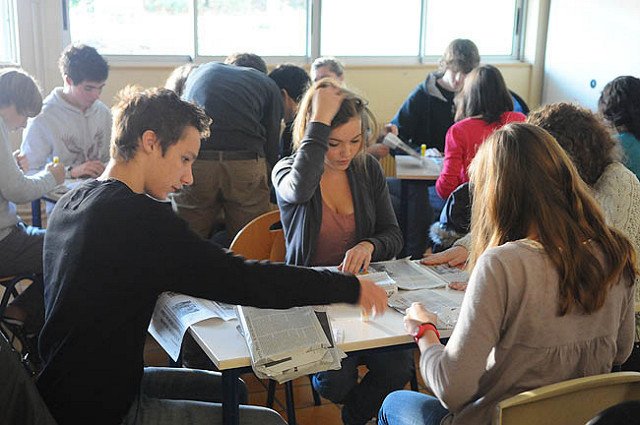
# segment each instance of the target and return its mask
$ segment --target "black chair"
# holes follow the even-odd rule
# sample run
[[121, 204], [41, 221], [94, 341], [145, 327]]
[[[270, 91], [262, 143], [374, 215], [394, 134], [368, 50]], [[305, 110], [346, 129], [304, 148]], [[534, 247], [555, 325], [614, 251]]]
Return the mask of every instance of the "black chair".
[[0, 385], [0, 424], [25, 425], [57, 425], [41, 397], [32, 378], [21, 362], [21, 355], [16, 351], [3, 331], [0, 331], [0, 375], [2, 379], [2, 385]]
[[18, 275], [0, 278], [0, 285], [4, 289], [0, 303], [0, 330], [8, 341], [20, 356], [23, 363], [31, 375], [35, 374], [37, 367], [30, 359], [38, 353], [31, 353], [30, 350], [35, 349], [30, 346], [28, 337], [21, 326], [13, 325], [9, 322], [5, 320], [5, 311], [11, 300], [16, 298], [20, 293], [18, 290], [18, 284], [26, 280], [33, 282], [38, 278], [34, 275]]

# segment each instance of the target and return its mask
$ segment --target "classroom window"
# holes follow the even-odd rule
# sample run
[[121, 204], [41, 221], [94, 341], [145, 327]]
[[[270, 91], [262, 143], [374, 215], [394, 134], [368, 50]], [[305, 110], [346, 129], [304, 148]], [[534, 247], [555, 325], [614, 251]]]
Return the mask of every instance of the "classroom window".
[[225, 1], [205, 0], [198, 0], [197, 22], [198, 34], [198, 54], [202, 56], [225, 56], [234, 52], [258, 52], [264, 56], [305, 56], [307, 52], [307, 0], [229, 0]]
[[13, 65], [18, 64], [18, 59], [16, 29], [17, 28], [16, 21], [15, 4], [14, 0], [0, 0], [0, 18], [2, 25], [0, 31], [0, 64], [9, 64]]
[[482, 56], [511, 56], [514, 52], [514, 35], [516, 31], [517, 19], [517, 2], [513, 0], [456, 0], [451, 2], [439, 0], [427, 0], [425, 12], [424, 51], [424, 56], [440, 56], [451, 40], [458, 38], [468, 38], [473, 40], [477, 45]]
[[71, 39], [75, 43], [83, 43], [95, 47], [101, 54], [110, 55], [193, 55], [193, 37], [194, 25], [192, 0], [69, 0], [69, 11]]
[[402, 0], [391, 3], [387, 0], [69, 0], [70, 36], [73, 42], [90, 44], [106, 55], [222, 57], [234, 52], [251, 51], [266, 57], [311, 59], [319, 55], [372, 58], [414, 58], [419, 61], [441, 55], [448, 42], [457, 37], [470, 38], [476, 42], [483, 56], [518, 57], [518, 42], [521, 30], [518, 20], [525, 0], [458, 0], [451, 2], [440, 0]]
[[361, 1], [323, 0], [321, 6], [321, 29], [320, 54], [336, 56], [417, 56], [419, 52], [420, 38], [421, 0], [408, 0], [396, 1], [392, 3], [388, 0], [365, 0]]

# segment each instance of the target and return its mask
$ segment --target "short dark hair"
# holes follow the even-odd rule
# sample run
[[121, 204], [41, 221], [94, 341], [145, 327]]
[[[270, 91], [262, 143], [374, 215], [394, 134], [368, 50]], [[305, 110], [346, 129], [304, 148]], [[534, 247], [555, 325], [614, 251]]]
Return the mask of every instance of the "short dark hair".
[[172, 90], [180, 97], [182, 96], [186, 83], [188, 76], [199, 66], [196, 64], [188, 63], [175, 68], [172, 72], [167, 79], [164, 86], [166, 88]]
[[294, 101], [299, 102], [311, 83], [311, 79], [305, 70], [298, 66], [291, 64], [281, 64], [269, 73], [269, 77], [274, 80], [280, 89], [286, 90], [287, 93]]
[[34, 79], [23, 70], [14, 68], [5, 68], [0, 71], [0, 108], [4, 108], [13, 105], [19, 114], [29, 117], [34, 117], [39, 114], [42, 108], [42, 97], [38, 86]]
[[621, 76], [616, 78], [605, 86], [598, 101], [598, 109], [603, 118], [619, 131], [623, 130], [633, 134], [636, 139], [640, 140], [640, 79], [632, 76]]
[[496, 122], [500, 120], [501, 115], [505, 112], [513, 110], [513, 101], [502, 75], [498, 69], [491, 65], [483, 65], [472, 70], [466, 78], [464, 84], [463, 88], [456, 100], [457, 107], [456, 120], [476, 116], [480, 116], [485, 122], [490, 123]]
[[446, 69], [450, 69], [456, 72], [470, 73], [473, 69], [479, 65], [480, 61], [480, 55], [477, 47], [473, 41], [466, 39], [454, 39], [447, 47], [440, 61], [440, 66], [443, 71]]
[[597, 116], [589, 110], [576, 104], [564, 102], [559, 102], [544, 106], [530, 113], [526, 122], [539, 126], [549, 132], [558, 142], [567, 153], [575, 165], [582, 179], [591, 187], [595, 184], [609, 164], [620, 159], [620, 152], [615, 141], [605, 126]]
[[227, 57], [224, 62], [226, 64], [251, 68], [255, 69], [267, 75], [267, 66], [264, 60], [260, 56], [256, 54], [243, 52], [244, 53], [235, 53]]
[[70, 78], [74, 85], [78, 85], [84, 81], [93, 81], [98, 82], [107, 81], [109, 70], [109, 66], [103, 57], [93, 47], [81, 44], [77, 45], [71, 44], [62, 53], [59, 59], [58, 63], [63, 79], [65, 75]]
[[163, 88], [155, 88], [142, 91], [139, 87], [128, 86], [119, 92], [117, 104], [112, 108], [114, 118], [111, 145], [111, 158], [120, 158], [127, 162], [134, 157], [139, 145], [139, 140], [145, 131], [150, 130], [156, 134], [159, 140], [163, 155], [170, 146], [176, 143], [181, 138], [186, 127], [190, 126], [195, 128], [200, 134], [203, 139], [209, 136], [209, 128], [212, 121], [201, 108], [193, 104], [182, 100], [171, 90]]

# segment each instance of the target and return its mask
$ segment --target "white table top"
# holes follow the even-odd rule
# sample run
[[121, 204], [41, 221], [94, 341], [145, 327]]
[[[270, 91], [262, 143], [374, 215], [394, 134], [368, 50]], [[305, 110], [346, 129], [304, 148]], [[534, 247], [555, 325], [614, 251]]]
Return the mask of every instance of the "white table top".
[[[385, 314], [365, 322], [360, 319], [360, 307], [344, 304], [336, 304], [329, 307], [329, 315], [334, 333], [339, 335], [336, 340], [337, 346], [346, 352], [404, 344], [412, 342], [411, 336], [407, 335], [403, 326], [403, 315], [392, 309], [387, 309]], [[237, 320], [225, 322], [220, 319], [210, 319], [191, 326], [190, 331], [194, 338], [219, 370], [250, 366], [249, 354], [245, 341], [236, 328], [238, 324]], [[457, 300], [461, 303], [464, 293], [447, 289], [441, 289], [442, 293]], [[451, 330], [441, 330], [441, 337], [447, 337], [451, 335]]]
[[396, 176], [398, 179], [421, 180], [437, 180], [438, 177], [442, 168], [442, 164], [435, 159], [430, 157], [425, 157], [420, 159], [407, 155], [398, 155], [395, 157], [396, 165]]

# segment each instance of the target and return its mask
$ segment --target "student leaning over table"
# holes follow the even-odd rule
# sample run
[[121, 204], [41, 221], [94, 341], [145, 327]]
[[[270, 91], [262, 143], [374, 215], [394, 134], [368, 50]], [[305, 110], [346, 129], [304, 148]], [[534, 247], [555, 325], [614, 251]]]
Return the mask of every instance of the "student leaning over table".
[[415, 337], [421, 352], [420, 367], [424, 380], [436, 397], [413, 392], [396, 392], [387, 397], [379, 413], [379, 424], [490, 424], [496, 403], [524, 391], [569, 379], [609, 372], [614, 364], [621, 364], [630, 354], [633, 342], [633, 281], [637, 273], [635, 252], [629, 240], [618, 231], [606, 225], [604, 216], [567, 155], [548, 132], [530, 124], [508, 124], [489, 138], [480, 148], [469, 169], [473, 198], [471, 267], [475, 264], [456, 326], [446, 347], [440, 344], [434, 325], [438, 318], [417, 302], [408, 309], [404, 327]]
[[[24, 128], [28, 117], [35, 117], [42, 109], [42, 98], [39, 90], [33, 79], [22, 70], [8, 68], [0, 71], [0, 250], [2, 257], [0, 264], [0, 277], [22, 274], [42, 274], [42, 250], [45, 230], [26, 225], [17, 215], [14, 203], [25, 203], [39, 198], [64, 180], [64, 165], [48, 163], [43, 171], [33, 176], [25, 176], [19, 167], [11, 150], [8, 132]], [[37, 335], [44, 319], [43, 290], [41, 278], [37, 278], [22, 295], [12, 302], [5, 311], [5, 317], [13, 326], [24, 326], [25, 334]], [[29, 350], [36, 355], [35, 346], [30, 346]], [[36, 339], [22, 342], [30, 345]]]
[[[141, 92], [127, 89], [114, 109], [114, 131], [111, 148], [112, 157], [102, 177], [84, 183], [67, 194], [57, 204], [50, 219], [44, 250], [46, 319], [40, 340], [44, 367], [37, 381], [38, 388], [55, 419], [61, 424], [205, 424], [221, 424], [220, 389], [220, 374], [182, 369], [143, 369], [143, 349], [147, 329], [157, 297], [161, 292], [169, 290], [230, 303], [272, 308], [340, 302], [359, 303], [367, 310], [384, 311], [386, 294], [372, 282], [341, 274], [244, 260], [220, 249], [189, 230], [187, 223], [175, 215], [166, 199], [169, 193], [193, 182], [191, 167], [199, 151], [201, 138], [207, 136], [211, 121], [199, 107], [181, 100], [169, 89], [157, 89]], [[282, 419], [272, 410], [244, 405], [240, 410], [240, 422], [244, 424], [283, 424]]]
[[[390, 201], [386, 183], [379, 164], [373, 157], [365, 153], [367, 137], [376, 135], [375, 122], [363, 99], [344, 88], [339, 88], [337, 80], [324, 79], [312, 86], [301, 102], [294, 126], [294, 155], [280, 160], [274, 168], [272, 176], [285, 233], [287, 249], [287, 263], [305, 266], [338, 266], [347, 273], [357, 273], [368, 268], [369, 262], [392, 259], [402, 248], [402, 238]], [[313, 379], [314, 388], [323, 396], [342, 405], [342, 418], [345, 424], [365, 424], [375, 415], [388, 392], [404, 387], [411, 377], [414, 369], [412, 349], [365, 355], [350, 354], [342, 363], [342, 369], [317, 373]], [[368, 373], [358, 382], [358, 364], [367, 364]]]

